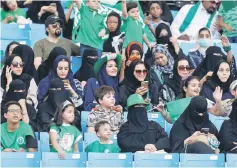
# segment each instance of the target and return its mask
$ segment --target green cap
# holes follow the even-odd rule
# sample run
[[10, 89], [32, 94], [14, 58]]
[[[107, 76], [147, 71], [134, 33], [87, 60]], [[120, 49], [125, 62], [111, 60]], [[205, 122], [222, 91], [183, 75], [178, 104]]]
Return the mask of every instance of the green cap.
[[119, 72], [121, 67], [122, 61], [122, 56], [118, 54], [105, 54], [107, 55], [103, 55], [100, 59], [99, 58], [96, 62], [94, 66], [94, 72], [97, 78], [98, 76], [98, 74], [103, 65], [110, 60], [115, 60], [116, 64], [117, 64], [118, 72]]
[[128, 108], [134, 105], [141, 104], [147, 105], [149, 103], [145, 102], [145, 101], [141, 95], [137, 94], [133, 94], [130, 96], [129, 97], [127, 100], [127, 106]]

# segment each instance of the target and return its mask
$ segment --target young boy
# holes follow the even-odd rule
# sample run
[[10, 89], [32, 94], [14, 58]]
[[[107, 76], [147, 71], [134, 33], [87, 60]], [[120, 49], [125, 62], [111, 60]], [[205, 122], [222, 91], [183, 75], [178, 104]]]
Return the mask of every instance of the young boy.
[[101, 121], [97, 123], [96, 122], [95, 129], [96, 135], [98, 136], [99, 140], [95, 141], [87, 146], [85, 150], [86, 152], [90, 152], [107, 153], [119, 153], [120, 151], [120, 149], [117, 144], [113, 143], [113, 142], [110, 138], [112, 134], [110, 124], [106, 121]]
[[138, 5], [136, 2], [128, 2], [126, 5], [126, 0], [122, 0], [122, 10], [124, 26], [125, 36], [125, 40], [123, 44], [123, 57], [125, 57], [125, 49], [129, 43], [134, 42], [134, 41], [139, 43], [142, 44], [144, 39], [144, 41], [149, 48], [151, 48], [151, 45], [145, 33], [144, 34], [144, 29], [145, 25], [141, 19], [140, 20], [140, 15]]
[[106, 30], [105, 32], [104, 19], [108, 16], [104, 13], [99, 13], [98, 10], [100, 7], [100, 0], [87, 0], [85, 5], [81, 0], [75, 0], [76, 5], [80, 13], [80, 27], [79, 31], [77, 35], [77, 40], [80, 44], [80, 55], [83, 55], [84, 50], [88, 48], [93, 48], [97, 50], [99, 58], [101, 57], [103, 48], [103, 41], [102, 37], [105, 36]]
[[156, 28], [160, 23], [164, 23], [168, 25], [169, 27], [170, 25], [169, 23], [162, 20], [161, 18], [162, 12], [163, 12], [159, 2], [155, 1], [151, 1], [148, 6], [149, 8], [149, 16], [146, 16], [144, 21], [145, 25], [146, 23], [153, 34], [155, 37], [155, 32]]
[[1, 151], [6, 152], [36, 152], [37, 150], [37, 141], [34, 135], [34, 133], [30, 125], [24, 123], [24, 122], [20, 121], [25, 114], [24, 114], [21, 106], [18, 102], [12, 101], [10, 101], [5, 105], [4, 110], [4, 116], [7, 120], [8, 121], [2, 124], [1, 125]]
[[224, 32], [224, 35], [227, 36], [231, 44], [232, 43], [237, 43], [237, 14], [236, 16], [237, 10], [237, 1], [222, 1], [222, 5], [220, 6], [218, 16], [219, 14], [219, 23]]
[[107, 121], [111, 126], [111, 130], [114, 132], [118, 132], [120, 127], [121, 126], [123, 122], [122, 107], [120, 106], [115, 106], [115, 93], [112, 87], [106, 86], [101, 86], [100, 88], [96, 89], [95, 94], [95, 100], [96, 100], [98, 104], [88, 115], [88, 132], [95, 132], [95, 124], [99, 122], [100, 121]]

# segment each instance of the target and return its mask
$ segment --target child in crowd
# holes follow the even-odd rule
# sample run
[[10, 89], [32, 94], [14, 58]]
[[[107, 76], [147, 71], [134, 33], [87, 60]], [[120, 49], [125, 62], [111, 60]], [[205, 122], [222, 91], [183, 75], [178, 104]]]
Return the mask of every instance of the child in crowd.
[[155, 37], [155, 32], [156, 28], [160, 23], [164, 23], [168, 25], [169, 27], [170, 25], [169, 23], [162, 20], [161, 17], [163, 11], [162, 10], [160, 3], [157, 1], [151, 1], [148, 6], [149, 11], [149, 15], [146, 16], [144, 22], [149, 28]]
[[97, 137], [98, 135], [99, 140], [95, 141], [87, 146], [85, 150], [86, 152], [90, 152], [107, 153], [119, 153], [120, 151], [120, 149], [117, 144], [113, 143], [113, 142], [110, 138], [112, 134], [111, 128], [110, 124], [106, 121], [101, 121], [95, 124], [95, 130]]
[[59, 157], [64, 160], [66, 153], [69, 153], [78, 152], [78, 142], [82, 137], [81, 133], [79, 131], [76, 127], [72, 125], [74, 122], [75, 117], [75, 113], [76, 111], [74, 106], [71, 102], [67, 101], [66, 101], [62, 103], [61, 103], [59, 107], [57, 108], [56, 113], [54, 119], [54, 123], [51, 124], [50, 129], [49, 136], [50, 134], [50, 140], [52, 144], [52, 145], [50, 149], [51, 152], [58, 152]]
[[83, 55], [84, 50], [88, 48], [94, 48], [97, 50], [99, 59], [101, 57], [103, 48], [103, 41], [102, 37], [105, 36], [106, 32], [105, 28], [104, 21], [107, 15], [98, 11], [100, 7], [100, 0], [86, 0], [86, 4], [83, 3], [82, 0], [75, 0], [76, 4], [77, 7], [80, 13], [80, 29], [77, 35], [77, 39], [76, 41], [80, 43], [80, 55]]
[[222, 5], [220, 7], [218, 15], [219, 15], [219, 23], [224, 32], [224, 35], [227, 36], [231, 44], [232, 43], [237, 43], [237, 14], [236, 16], [237, 8], [237, 1], [222, 1]]
[[118, 132], [121, 125], [122, 125], [123, 121], [122, 107], [119, 105], [120, 106], [115, 106], [115, 92], [113, 88], [108, 86], [101, 86], [100, 88], [96, 89], [95, 94], [95, 100], [96, 100], [98, 104], [88, 115], [88, 132], [95, 132], [95, 124], [99, 122], [100, 121], [107, 121], [111, 126], [112, 133], [113, 132]]
[[11, 102], [6, 103], [3, 112], [4, 110], [4, 116], [7, 120], [8, 121], [2, 124], [1, 125], [1, 136], [0, 134], [1, 140], [1, 151], [4, 152], [36, 152], [37, 150], [37, 141], [35, 137], [34, 133], [30, 125], [24, 123], [24, 122], [20, 121], [23, 117], [25, 115], [21, 106], [19, 102], [13, 101], [9, 101]]
[[138, 5], [136, 2], [128, 2], [126, 5], [126, 0], [122, 0], [122, 9], [124, 26], [125, 36], [125, 40], [123, 44], [123, 56], [125, 60], [125, 49], [128, 45], [130, 43], [134, 41], [139, 43], [142, 44], [143, 44], [143, 40], [150, 49], [152, 47], [145, 33], [144, 32], [145, 25], [141, 19], [140, 16]]

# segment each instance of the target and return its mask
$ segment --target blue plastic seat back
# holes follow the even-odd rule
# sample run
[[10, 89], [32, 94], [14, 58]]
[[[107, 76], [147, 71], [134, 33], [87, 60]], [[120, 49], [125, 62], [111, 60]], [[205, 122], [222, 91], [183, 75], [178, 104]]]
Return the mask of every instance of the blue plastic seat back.
[[49, 152], [50, 150], [49, 134], [50, 133], [44, 132], [40, 132], [40, 148], [41, 152]]
[[89, 111], [82, 111], [81, 114], [81, 125], [82, 131], [83, 133], [87, 132], [87, 124]]
[[232, 49], [233, 56], [234, 56], [237, 61], [237, 44], [236, 43], [232, 43], [231, 45]]
[[165, 130], [168, 135], [170, 135], [171, 127], [172, 129], [173, 124], [171, 124], [166, 121], [165, 122]]
[[227, 167], [231, 168], [236, 167], [237, 167], [237, 154], [226, 154], [226, 159]]
[[134, 167], [167, 167], [165, 168], [174, 167], [179, 167], [179, 154], [175, 153], [171, 154], [158, 154], [140, 153], [135, 153], [134, 156]]
[[225, 167], [225, 158], [224, 154], [214, 155], [216, 154], [180, 154], [180, 167], [210, 167], [214, 168], [219, 167]]
[[30, 40], [31, 34], [30, 29], [30, 25], [28, 24], [24, 25], [14, 24], [5, 24], [1, 23], [1, 40]]
[[62, 167], [86, 167], [87, 155], [87, 153], [67, 153], [65, 159], [63, 159], [63, 160], [58, 157], [58, 153], [50, 152], [44, 152], [46, 153], [42, 153], [42, 167], [55, 167], [53, 168]]
[[31, 47], [33, 48], [35, 43], [40, 40], [45, 38], [48, 36], [44, 33], [46, 33], [45, 26], [44, 24], [37, 24], [33, 23], [32, 25], [31, 23]]
[[74, 75], [80, 68], [82, 63], [82, 57], [80, 56], [72, 56], [71, 59], [71, 63], [72, 61], [71, 68]]
[[209, 114], [209, 120], [215, 125], [218, 130], [219, 131], [222, 125], [222, 124], [224, 121], [230, 119], [227, 117], [215, 116], [210, 113]]
[[177, 10], [171, 10], [171, 11], [173, 18], [175, 18], [179, 11]]
[[88, 167], [132, 167], [133, 159], [133, 157], [132, 153], [88, 153]]
[[41, 153], [39, 152], [31, 153], [33, 152], [1, 152], [1, 168], [8, 167], [26, 167], [24, 168], [31, 167], [40, 167]]

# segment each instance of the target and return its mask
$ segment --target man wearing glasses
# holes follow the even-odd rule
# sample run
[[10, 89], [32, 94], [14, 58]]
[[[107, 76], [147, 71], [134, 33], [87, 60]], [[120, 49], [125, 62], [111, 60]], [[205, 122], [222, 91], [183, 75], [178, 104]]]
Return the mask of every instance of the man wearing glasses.
[[1, 151], [6, 152], [36, 152], [37, 150], [37, 141], [34, 134], [32, 129], [31, 126], [23, 122], [24, 121], [24, 117], [29, 115], [22, 109], [22, 108], [20, 104], [18, 102], [10, 101], [5, 105], [4, 110], [4, 116], [7, 120], [8, 121], [2, 124], [1, 125]]
[[39, 65], [48, 58], [50, 52], [56, 47], [61, 47], [66, 50], [67, 54], [67, 56], [73, 56], [71, 55], [78, 56], [79, 54], [80, 47], [75, 44], [70, 40], [63, 38], [60, 37], [62, 33], [63, 22], [58, 16], [52, 15], [45, 20], [45, 28], [47, 37], [36, 42], [33, 49], [34, 51], [35, 56], [34, 63], [36, 69], [38, 69]]

